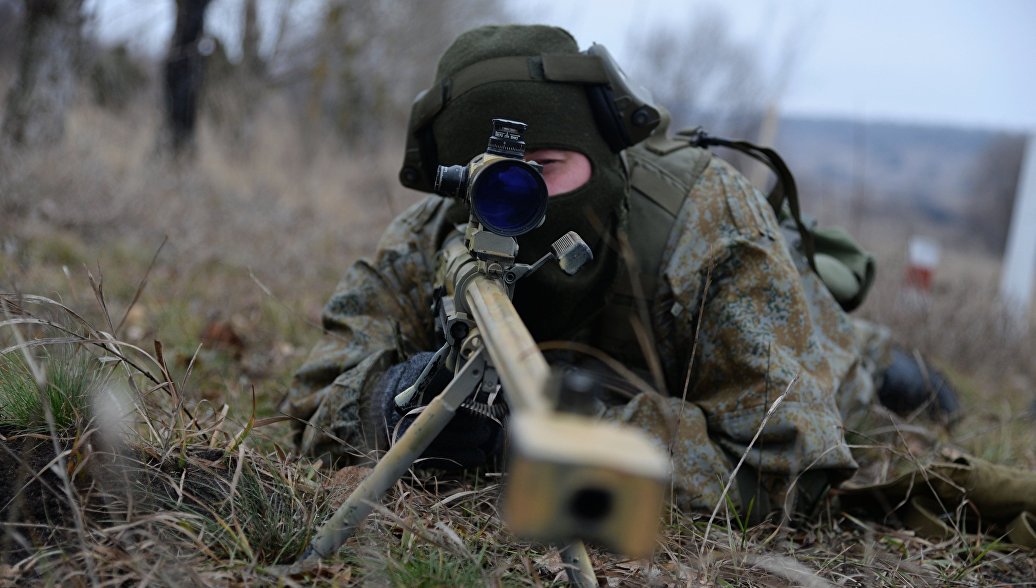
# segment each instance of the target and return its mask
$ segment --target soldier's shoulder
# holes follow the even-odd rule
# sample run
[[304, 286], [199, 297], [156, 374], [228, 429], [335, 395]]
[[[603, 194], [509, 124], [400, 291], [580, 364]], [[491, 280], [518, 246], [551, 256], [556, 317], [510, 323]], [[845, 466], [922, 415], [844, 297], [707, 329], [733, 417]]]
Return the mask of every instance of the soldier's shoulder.
[[[740, 172], [727, 162], [705, 151], [704, 162], [688, 157], [701, 166], [682, 197], [679, 209], [673, 220], [661, 266], [662, 274], [666, 276], [673, 292], [688, 295], [699, 291], [702, 285], [703, 275], [731, 262], [737, 263], [743, 255], [764, 253], [778, 257], [786, 255], [777, 221], [767, 201]], [[797, 278], [789, 265], [787, 280]]]
[[[707, 149], [695, 146], [688, 138], [679, 136], [675, 138], [645, 142], [628, 149], [625, 154], [631, 186], [634, 190], [668, 211], [675, 218], [685, 206], [707, 208], [711, 205], [730, 206], [732, 201], [735, 208], [752, 207], [765, 200], [744, 176], [728, 162], [716, 156]], [[739, 211], [731, 211], [736, 222]]]
[[763, 238], [774, 240], [779, 238], [779, 226], [774, 212], [766, 199], [749, 180], [729, 163], [714, 156], [698, 177], [689, 194], [682, 213], [685, 219], [695, 230], [718, 231], [729, 237], [752, 240]]
[[[692, 145], [689, 141], [677, 139], [662, 139], [639, 144], [626, 151], [627, 166], [632, 187], [655, 199], [672, 200], [664, 194], [671, 191], [678, 198], [677, 209], [669, 211], [675, 214], [684, 197], [697, 181], [715, 157], [708, 150]], [[671, 202], [662, 202], [663, 206], [673, 207]]]
[[435, 195], [428, 195], [410, 206], [394, 218], [389, 224], [378, 243], [378, 249], [391, 249], [407, 243], [432, 239], [448, 227], [455, 225], [462, 216], [462, 203]]
[[763, 236], [773, 238], [779, 232], [775, 216], [767, 201], [751, 183], [729, 163], [705, 149], [693, 146], [688, 141], [674, 140], [638, 145], [626, 151], [627, 165], [632, 192], [630, 197], [643, 199], [665, 212], [674, 222], [674, 233], [684, 232], [693, 235], [697, 241], [736, 239], [755, 239]]

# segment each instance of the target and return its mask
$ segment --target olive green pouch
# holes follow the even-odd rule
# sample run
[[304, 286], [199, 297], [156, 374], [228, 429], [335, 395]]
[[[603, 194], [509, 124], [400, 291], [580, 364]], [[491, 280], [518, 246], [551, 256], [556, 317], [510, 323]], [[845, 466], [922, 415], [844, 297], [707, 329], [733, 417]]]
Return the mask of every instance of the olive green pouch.
[[864, 300], [875, 280], [875, 257], [864, 249], [845, 231], [837, 227], [824, 228], [812, 227], [816, 273], [841, 306], [848, 311], [857, 308]]
[[884, 520], [894, 516], [920, 535], [939, 539], [974, 533], [985, 533], [1004, 537], [1004, 542], [1036, 549], [1036, 472], [994, 464], [969, 456], [961, 456], [950, 462], [938, 463], [919, 468], [883, 484], [841, 489], [837, 492], [843, 509], [873, 520]]

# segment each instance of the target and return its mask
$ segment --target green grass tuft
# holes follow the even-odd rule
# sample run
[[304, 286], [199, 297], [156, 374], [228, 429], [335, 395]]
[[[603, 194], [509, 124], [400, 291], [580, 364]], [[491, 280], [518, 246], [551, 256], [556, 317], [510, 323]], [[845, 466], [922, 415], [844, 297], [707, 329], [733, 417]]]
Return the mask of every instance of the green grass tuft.
[[461, 558], [442, 549], [428, 545], [418, 545], [402, 553], [395, 553], [393, 558], [386, 560], [386, 571], [388, 583], [393, 586], [407, 587], [414, 586], [428, 587], [441, 586], [475, 586], [487, 584], [486, 573], [478, 559]]
[[44, 382], [37, 382], [32, 370], [21, 353], [13, 352], [0, 356], [0, 425], [22, 432], [44, 432], [49, 430], [43, 402], [49, 405], [56, 433], [66, 435], [76, 430], [87, 418], [91, 394], [101, 380], [101, 374], [93, 356], [77, 348], [63, 347], [47, 353], [39, 360], [45, 375]]

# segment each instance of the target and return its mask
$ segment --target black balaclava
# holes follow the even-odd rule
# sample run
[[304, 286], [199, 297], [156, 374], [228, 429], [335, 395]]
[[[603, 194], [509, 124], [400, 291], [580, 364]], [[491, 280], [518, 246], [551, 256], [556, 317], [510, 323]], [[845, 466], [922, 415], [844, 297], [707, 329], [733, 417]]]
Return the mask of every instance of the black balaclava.
[[[575, 190], [550, 197], [544, 225], [518, 238], [518, 261], [529, 264], [548, 252], [551, 243], [571, 229], [577, 232], [592, 249], [595, 259], [574, 276], [566, 275], [552, 262], [517, 284], [513, 303], [536, 340], [570, 338], [601, 309], [605, 293], [615, 276], [618, 258], [612, 238], [625, 221], [626, 178], [619, 156], [611, 150], [598, 131], [584, 85], [531, 80], [490, 82], [451, 98], [432, 125], [440, 165], [465, 164], [486, 148], [493, 118], [507, 118], [528, 124], [525, 137], [528, 150], [551, 148], [581, 152], [591, 161], [592, 175], [588, 182]], [[436, 85], [472, 64], [497, 57], [568, 53], [578, 53], [578, 46], [570, 34], [558, 27], [537, 26], [487, 26], [463, 33], [443, 55], [438, 66]]]

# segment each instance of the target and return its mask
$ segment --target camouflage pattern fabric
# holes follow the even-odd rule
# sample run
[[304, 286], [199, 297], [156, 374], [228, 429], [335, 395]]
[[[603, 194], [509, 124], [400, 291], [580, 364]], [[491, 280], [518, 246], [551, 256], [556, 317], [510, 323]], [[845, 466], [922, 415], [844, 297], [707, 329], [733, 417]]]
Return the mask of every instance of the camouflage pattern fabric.
[[[844, 439], [838, 398], [850, 399], [845, 406], [866, 404], [873, 395], [872, 374], [855, 327], [795, 249], [788, 244], [765, 198], [725, 162], [713, 157], [691, 190], [667, 244], [660, 287], [650, 310], [655, 348], [667, 382], [678, 382], [664, 395], [645, 391], [607, 408], [602, 416], [640, 426], [670, 452], [674, 464], [674, 497], [681, 508], [712, 511], [739, 458], [747, 456], [730, 499], [741, 509], [754, 499], [757, 513], [788, 506], [803, 496], [816, 497], [828, 486], [846, 478], [857, 468]], [[323, 455], [348, 462], [364, 459], [364, 452], [377, 447], [367, 409], [369, 395], [384, 369], [412, 353], [436, 348], [430, 305], [437, 248], [454, 224], [467, 219], [461, 206], [432, 195], [397, 218], [383, 236], [373, 260], [358, 262], [349, 270], [324, 310], [323, 323], [326, 334], [299, 371], [283, 409], [308, 423], [300, 432], [300, 449], [307, 454]], [[602, 349], [625, 360], [627, 349]], [[592, 328], [582, 342], [594, 344]], [[765, 419], [767, 425], [749, 448]], [[782, 402], [767, 416], [778, 397]]]

